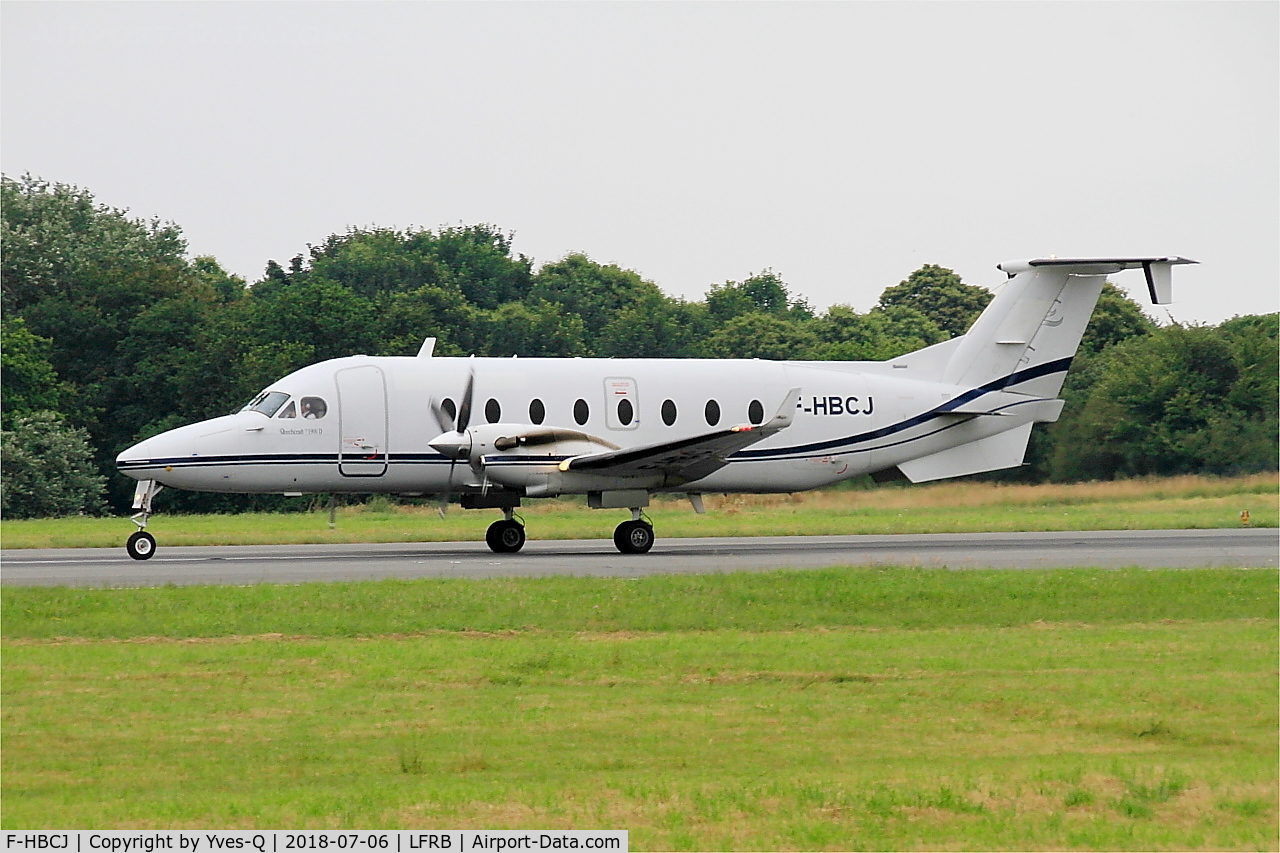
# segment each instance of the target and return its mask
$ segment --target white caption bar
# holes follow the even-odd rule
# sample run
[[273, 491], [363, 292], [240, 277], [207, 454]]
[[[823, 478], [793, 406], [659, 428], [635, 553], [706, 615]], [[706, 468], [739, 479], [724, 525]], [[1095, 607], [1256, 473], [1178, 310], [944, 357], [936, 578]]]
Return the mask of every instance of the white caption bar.
[[292, 853], [296, 851], [334, 853], [353, 851], [360, 853], [506, 853], [510, 851], [550, 851], [571, 850], [628, 853], [628, 832], [624, 830], [441, 830], [423, 831], [389, 830], [333, 831], [244, 830], [228, 831], [80, 831], [4, 831], [4, 851], [60, 853], [157, 853], [164, 850], [191, 853]]

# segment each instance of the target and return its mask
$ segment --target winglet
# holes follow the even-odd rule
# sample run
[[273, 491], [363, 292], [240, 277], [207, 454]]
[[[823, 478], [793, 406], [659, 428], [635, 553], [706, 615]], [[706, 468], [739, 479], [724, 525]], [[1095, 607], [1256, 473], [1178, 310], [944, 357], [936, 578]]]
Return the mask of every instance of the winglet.
[[797, 387], [790, 390], [775, 415], [760, 428], [771, 434], [787, 427], [794, 421], [796, 411], [799, 404], [799, 400], [802, 389]]
[[794, 420], [794, 413], [798, 407], [801, 388], [792, 388], [776, 413], [769, 421], [763, 424], [742, 424], [731, 427], [730, 431], [736, 433], [758, 431], [763, 433], [762, 438], [773, 434], [790, 425]]

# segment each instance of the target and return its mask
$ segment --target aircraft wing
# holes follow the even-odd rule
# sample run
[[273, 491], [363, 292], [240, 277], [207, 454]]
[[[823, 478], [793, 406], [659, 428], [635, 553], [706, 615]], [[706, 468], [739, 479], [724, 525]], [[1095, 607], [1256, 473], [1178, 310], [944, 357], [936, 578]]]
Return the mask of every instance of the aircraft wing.
[[731, 454], [775, 434], [793, 423], [801, 389], [793, 388], [789, 393], [773, 418], [761, 425], [739, 425], [701, 435], [646, 446], [580, 455], [563, 461], [560, 466], [561, 471], [578, 471], [625, 477], [658, 472], [665, 474], [668, 485], [699, 479], [724, 466]]

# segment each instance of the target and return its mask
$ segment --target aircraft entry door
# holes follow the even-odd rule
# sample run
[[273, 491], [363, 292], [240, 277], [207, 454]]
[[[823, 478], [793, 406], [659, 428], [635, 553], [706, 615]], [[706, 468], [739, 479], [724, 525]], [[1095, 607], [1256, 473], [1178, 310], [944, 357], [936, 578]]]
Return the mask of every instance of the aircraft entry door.
[[629, 430], [639, 427], [640, 417], [636, 384], [634, 379], [625, 377], [607, 377], [604, 383], [606, 424], [610, 430]]
[[380, 477], [387, 471], [387, 407], [385, 378], [381, 369], [373, 365], [340, 369], [336, 374], [339, 408], [340, 445], [339, 454], [339, 474], [348, 477]]

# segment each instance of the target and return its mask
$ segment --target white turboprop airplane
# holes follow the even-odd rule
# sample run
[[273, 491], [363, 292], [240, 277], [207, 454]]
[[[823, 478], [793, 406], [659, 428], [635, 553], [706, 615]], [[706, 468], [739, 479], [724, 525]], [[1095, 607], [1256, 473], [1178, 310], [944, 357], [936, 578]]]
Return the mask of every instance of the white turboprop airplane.
[[156, 541], [145, 529], [156, 493], [164, 487], [230, 493], [381, 493], [454, 497], [466, 508], [501, 508], [504, 517], [491, 525], [485, 539], [495, 553], [519, 552], [525, 541], [524, 526], [513, 516], [523, 499], [585, 493], [590, 507], [629, 509], [632, 517], [617, 527], [613, 541], [622, 553], [647, 553], [655, 534], [642, 512], [653, 492], [684, 492], [699, 513], [702, 493], [803, 491], [866, 473], [920, 482], [1020, 466], [1033, 424], [1057, 420], [1063, 404], [1058, 394], [1107, 274], [1142, 267], [1153, 303], [1170, 302], [1172, 266], [1195, 262], [1177, 257], [1062, 259], [1053, 257], [998, 265], [1010, 278], [965, 335], [885, 362], [781, 362], [762, 360], [434, 358], [429, 337], [416, 357], [345, 356], [305, 367], [272, 384], [235, 414], [188, 425], [142, 441], [119, 454], [117, 468], [138, 481], [128, 553], [137, 560], [152, 557]]

